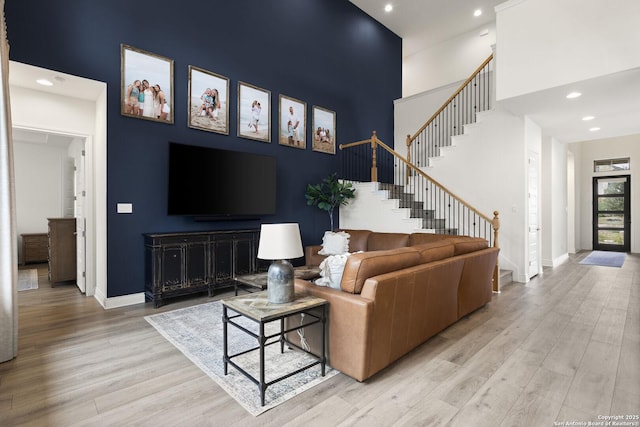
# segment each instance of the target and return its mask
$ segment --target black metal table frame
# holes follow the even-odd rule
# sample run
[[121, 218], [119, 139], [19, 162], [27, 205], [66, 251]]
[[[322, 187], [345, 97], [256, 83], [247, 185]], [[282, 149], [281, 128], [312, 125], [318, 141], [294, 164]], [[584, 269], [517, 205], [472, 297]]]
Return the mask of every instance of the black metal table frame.
[[253, 285], [234, 278], [234, 292], [235, 296], [238, 296], [238, 292], [239, 290], [243, 290], [248, 293], [251, 293], [263, 291], [268, 288]]
[[[265, 405], [265, 394], [267, 387], [319, 364], [321, 365], [321, 375], [325, 377], [326, 359], [325, 343], [326, 325], [326, 311], [327, 303], [320, 306], [320, 315], [318, 316], [310, 311], [312, 309], [304, 309], [282, 315], [266, 321], [257, 320], [236, 311], [223, 304], [223, 349], [224, 375], [228, 375], [228, 365], [230, 364], [251, 381], [258, 386], [260, 392], [261, 406]], [[267, 382], [265, 380], [265, 347], [278, 343], [280, 343], [282, 353], [286, 344], [310, 355], [317, 360], [291, 372]], [[317, 355], [286, 339], [285, 335], [290, 332], [319, 323], [321, 323], [322, 334], [321, 355]], [[258, 340], [258, 346], [232, 355], [228, 355], [228, 323], [250, 335]], [[260, 367], [260, 377], [258, 380], [231, 359], [259, 349]], [[284, 319], [299, 314], [311, 317], [315, 320], [284, 330]], [[232, 320], [239, 317], [245, 317], [259, 324], [259, 334], [255, 333]], [[265, 336], [264, 330], [265, 324], [280, 320], [280, 332]], [[237, 313], [236, 315], [228, 316], [228, 309]], [[278, 340], [267, 342], [271, 339], [279, 336]]]

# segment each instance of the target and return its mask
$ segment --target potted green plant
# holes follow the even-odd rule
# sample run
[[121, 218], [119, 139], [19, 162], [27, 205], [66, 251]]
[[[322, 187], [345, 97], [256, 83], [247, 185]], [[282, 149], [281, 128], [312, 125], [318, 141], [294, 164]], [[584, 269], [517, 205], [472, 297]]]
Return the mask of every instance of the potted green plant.
[[308, 183], [305, 193], [308, 205], [314, 205], [325, 211], [329, 214], [331, 231], [334, 230], [333, 214], [336, 207], [348, 204], [349, 200], [355, 198], [355, 190], [351, 183], [338, 180], [337, 173], [334, 173], [323, 179], [321, 183], [313, 185]]

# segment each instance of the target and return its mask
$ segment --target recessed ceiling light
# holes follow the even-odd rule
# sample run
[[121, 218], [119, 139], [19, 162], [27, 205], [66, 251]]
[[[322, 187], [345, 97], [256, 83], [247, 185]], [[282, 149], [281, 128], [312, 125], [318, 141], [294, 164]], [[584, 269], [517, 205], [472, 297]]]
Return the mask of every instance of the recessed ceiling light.
[[475, 16], [473, 17], [478, 17], [482, 15], [482, 10], [480, 9], [476, 9], [473, 14]]
[[387, 4], [384, 9], [386, 13], [387, 12], [391, 12], [393, 10], [393, 6], [391, 4]]
[[596, 117], [592, 116], [586, 116], [581, 119], [584, 121], [589, 121], [594, 119]]
[[598, 127], [593, 127], [589, 129], [589, 131], [594, 132], [598, 131], [601, 129]]
[[580, 97], [582, 94], [579, 92], [572, 92], [567, 95], [566, 96], [567, 99], [572, 99]]
[[37, 80], [36, 79], [36, 84], [37, 83], [44, 86], [53, 86], [53, 83], [49, 80], [42, 78]]

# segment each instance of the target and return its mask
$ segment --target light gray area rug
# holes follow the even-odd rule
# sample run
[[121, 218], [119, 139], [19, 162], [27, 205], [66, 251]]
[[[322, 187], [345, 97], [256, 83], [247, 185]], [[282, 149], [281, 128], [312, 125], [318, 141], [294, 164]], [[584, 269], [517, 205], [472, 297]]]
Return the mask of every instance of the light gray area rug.
[[593, 251], [579, 263], [581, 264], [586, 265], [594, 265], [620, 268], [624, 263], [626, 259], [626, 253], [621, 252], [597, 251]]
[[18, 271], [18, 291], [24, 291], [29, 290], [38, 289], [38, 273], [37, 269], [23, 269]]
[[[222, 328], [222, 304], [218, 301], [144, 317], [161, 334], [195, 364], [214, 380], [252, 415], [256, 416], [276, 406], [335, 375], [339, 372], [326, 366], [326, 375], [322, 378], [320, 365], [315, 366], [268, 387], [265, 394], [265, 406], [260, 406], [260, 395], [258, 387], [229, 364], [228, 375], [224, 375]], [[266, 347], [265, 354], [265, 377], [266, 382], [293, 371], [314, 359], [300, 351], [285, 348], [285, 352], [281, 355], [279, 343]], [[233, 355], [257, 346], [258, 341], [230, 324], [228, 330], [229, 353]], [[259, 355], [257, 350], [235, 358], [234, 361], [255, 377], [259, 379]], [[257, 333], [258, 328], [256, 323], [245, 318], [236, 318], [236, 322]], [[278, 332], [279, 321], [267, 324], [266, 334]]]

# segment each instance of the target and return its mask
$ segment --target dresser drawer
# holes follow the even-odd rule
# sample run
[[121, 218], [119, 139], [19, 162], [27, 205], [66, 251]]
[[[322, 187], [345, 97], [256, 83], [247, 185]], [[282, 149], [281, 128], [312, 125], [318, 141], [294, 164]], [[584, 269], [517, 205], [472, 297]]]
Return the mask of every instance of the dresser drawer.
[[23, 264], [39, 262], [46, 262], [48, 259], [48, 237], [47, 233], [31, 233], [29, 234], [22, 234], [22, 254]]

